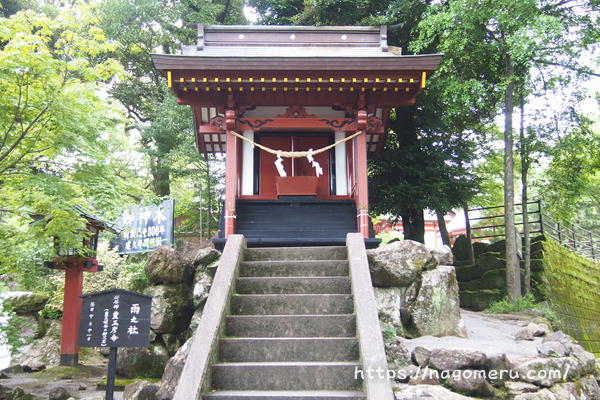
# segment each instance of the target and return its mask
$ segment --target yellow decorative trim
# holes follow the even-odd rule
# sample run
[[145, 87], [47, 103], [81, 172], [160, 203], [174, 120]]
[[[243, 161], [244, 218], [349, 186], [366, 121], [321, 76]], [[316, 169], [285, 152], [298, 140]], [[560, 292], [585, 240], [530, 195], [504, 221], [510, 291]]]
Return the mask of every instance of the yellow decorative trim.
[[426, 72], [422, 72], [421, 87], [421, 88], [425, 88], [426, 86], [426, 78], [427, 80], [426, 75], [427, 75]]
[[167, 75], [168, 87], [171, 88], [172, 86], [172, 73], [171, 71], [167, 71]]

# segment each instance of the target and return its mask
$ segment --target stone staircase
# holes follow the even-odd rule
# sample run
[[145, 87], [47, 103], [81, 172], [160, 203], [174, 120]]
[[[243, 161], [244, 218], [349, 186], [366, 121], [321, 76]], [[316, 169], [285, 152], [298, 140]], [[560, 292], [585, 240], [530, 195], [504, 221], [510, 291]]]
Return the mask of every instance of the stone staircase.
[[230, 306], [218, 342], [218, 350], [209, 368], [210, 382], [201, 397], [206, 400], [351, 400], [366, 399], [362, 381], [355, 378], [355, 368], [362, 369], [356, 326], [356, 319], [347, 251], [346, 247], [302, 247], [280, 248], [248, 248], [243, 250], [243, 261], [240, 265], [234, 293], [230, 298]]

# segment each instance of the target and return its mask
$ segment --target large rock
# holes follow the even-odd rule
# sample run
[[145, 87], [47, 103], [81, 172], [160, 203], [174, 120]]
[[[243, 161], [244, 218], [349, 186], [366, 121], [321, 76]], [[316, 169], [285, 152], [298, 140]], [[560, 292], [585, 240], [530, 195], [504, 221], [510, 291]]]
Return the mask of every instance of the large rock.
[[417, 279], [422, 272], [435, 266], [436, 262], [430, 252], [424, 244], [409, 240], [404, 240], [391, 243], [368, 251], [369, 264], [373, 285], [383, 287], [404, 286], [408, 286]]
[[192, 343], [193, 339], [188, 339], [185, 343], [168, 362], [165, 368], [160, 382], [158, 391], [156, 393], [156, 400], [171, 400], [173, 397], [186, 360], [188, 354]]
[[447, 383], [454, 391], [474, 396], [487, 398], [488, 397], [494, 397], [495, 391], [491, 384], [485, 379], [484, 375], [485, 371], [483, 370], [457, 370], [459, 371], [454, 371], [448, 376]]
[[211, 264], [215, 261], [220, 257], [221, 253], [213, 247], [205, 247], [199, 249], [195, 254], [193, 262], [194, 266], [203, 266], [205, 267]]
[[454, 259], [463, 261], [469, 259], [469, 248], [470, 244], [469, 241], [465, 235], [461, 235], [457, 237], [452, 248]]
[[168, 353], [165, 347], [156, 343], [152, 343], [148, 348], [119, 348], [117, 362], [117, 374], [122, 377], [127, 378], [160, 378], [169, 359]]
[[51, 400], [67, 400], [72, 397], [68, 390], [63, 387], [56, 387], [49, 392], [48, 399]]
[[158, 390], [158, 386], [146, 381], [137, 381], [126, 386], [123, 392], [123, 400], [156, 400], [156, 393]]
[[151, 327], [156, 333], [178, 333], [187, 328], [193, 313], [193, 309], [191, 301], [190, 290], [186, 284], [175, 284], [173, 285], [163, 285], [153, 286], [147, 289], [145, 293], [152, 296]]
[[579, 377], [584, 372], [584, 368], [581, 362], [575, 358], [569, 357], [560, 357], [558, 358], [537, 358], [525, 361], [518, 365], [515, 369], [519, 377], [519, 380], [535, 384], [538, 386], [549, 387], [559, 382]]
[[466, 290], [460, 290], [460, 301], [461, 307], [476, 311], [481, 311], [483, 310], [493, 303], [504, 298], [505, 294], [503, 290], [499, 289], [483, 289], [474, 291]]
[[397, 333], [402, 331], [401, 313], [403, 290], [402, 288], [381, 288], [375, 287], [374, 292], [377, 305], [379, 319], [381, 324], [388, 324], [392, 325]]
[[549, 328], [543, 324], [539, 324], [531, 322], [524, 328], [518, 331], [515, 335], [515, 340], [526, 340], [530, 341], [534, 340], [534, 337], [538, 337], [543, 336], [550, 332]]
[[435, 249], [431, 251], [432, 256], [438, 265], [453, 265], [454, 258], [453, 255], [452, 250], [449, 246], [445, 245]]
[[537, 346], [537, 351], [541, 356], [552, 357], [563, 357], [568, 356], [570, 352], [566, 345], [558, 341], [546, 341]]
[[385, 343], [385, 350], [388, 364], [393, 368], [410, 364], [410, 354], [405, 345], [402, 338], [397, 337], [392, 340]]
[[473, 400], [473, 398], [464, 396], [453, 392], [441, 386], [425, 385], [411, 385], [399, 384], [394, 387], [394, 392], [395, 400], [413, 400], [417, 399], [430, 400]]
[[466, 337], [466, 331], [460, 314], [459, 291], [453, 266], [439, 266], [435, 269], [424, 273], [421, 279], [421, 285], [417, 298], [409, 307], [412, 323], [419, 336], [455, 336]]
[[44, 308], [49, 299], [49, 295], [45, 293], [30, 293], [26, 294], [23, 294], [6, 299], [5, 302], [17, 315], [32, 315], [37, 314], [37, 312]]
[[193, 303], [194, 309], [198, 309], [199, 307], [203, 306], [206, 301], [207, 300], [212, 283], [212, 277], [207, 273], [203, 270], [198, 270], [195, 275], [194, 281], [193, 294]]
[[568, 343], [567, 346], [570, 356], [573, 357], [581, 363], [582, 369], [582, 374], [591, 374], [595, 372], [595, 356], [591, 353], [583, 349], [580, 345], [573, 343]]
[[428, 365], [436, 369], [441, 370], [477, 369], [484, 369], [486, 366], [487, 359], [486, 355], [482, 352], [474, 350], [438, 348], [431, 350], [428, 361]]
[[152, 252], [146, 263], [144, 268], [149, 280], [152, 284], [168, 284], [190, 282], [193, 276], [193, 266], [186, 260], [173, 248], [166, 246], [162, 246]]

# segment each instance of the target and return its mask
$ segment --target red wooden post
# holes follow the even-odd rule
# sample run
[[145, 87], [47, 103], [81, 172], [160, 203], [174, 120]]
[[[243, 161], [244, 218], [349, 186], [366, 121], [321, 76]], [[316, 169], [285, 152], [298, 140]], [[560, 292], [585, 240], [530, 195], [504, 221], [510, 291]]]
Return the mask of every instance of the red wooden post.
[[366, 132], [363, 131], [363, 133], [356, 137], [357, 145], [357, 162], [356, 169], [357, 167], [358, 205], [357, 212], [358, 210], [359, 231], [365, 238], [369, 238], [369, 219], [368, 188], [367, 165], [367, 155]]
[[238, 155], [237, 146], [237, 138], [232, 134], [230, 130], [227, 130], [226, 155], [226, 177], [225, 200], [225, 208], [224, 212], [225, 226], [225, 230], [224, 234], [226, 239], [230, 235], [235, 233], [235, 225], [236, 211], [235, 207], [236, 203], [237, 181], [237, 168], [238, 164], [237, 159]]
[[67, 366], [77, 366], [79, 349], [78, 344], [78, 335], [79, 331], [81, 307], [82, 302], [81, 297], [83, 285], [83, 265], [71, 266], [65, 269], [65, 280], [63, 308], [61, 346], [60, 365]]

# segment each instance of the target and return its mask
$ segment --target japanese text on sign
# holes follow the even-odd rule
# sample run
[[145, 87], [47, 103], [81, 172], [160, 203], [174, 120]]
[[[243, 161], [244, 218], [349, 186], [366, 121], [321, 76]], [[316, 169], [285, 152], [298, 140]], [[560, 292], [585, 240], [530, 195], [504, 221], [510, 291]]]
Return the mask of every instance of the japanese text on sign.
[[113, 247], [117, 247], [117, 252], [123, 254], [143, 252], [152, 250], [162, 245], [169, 245], [173, 243], [173, 212], [174, 204], [173, 200], [167, 200], [158, 206], [147, 206], [133, 207], [123, 213], [117, 225], [120, 230], [119, 237], [113, 242]]

